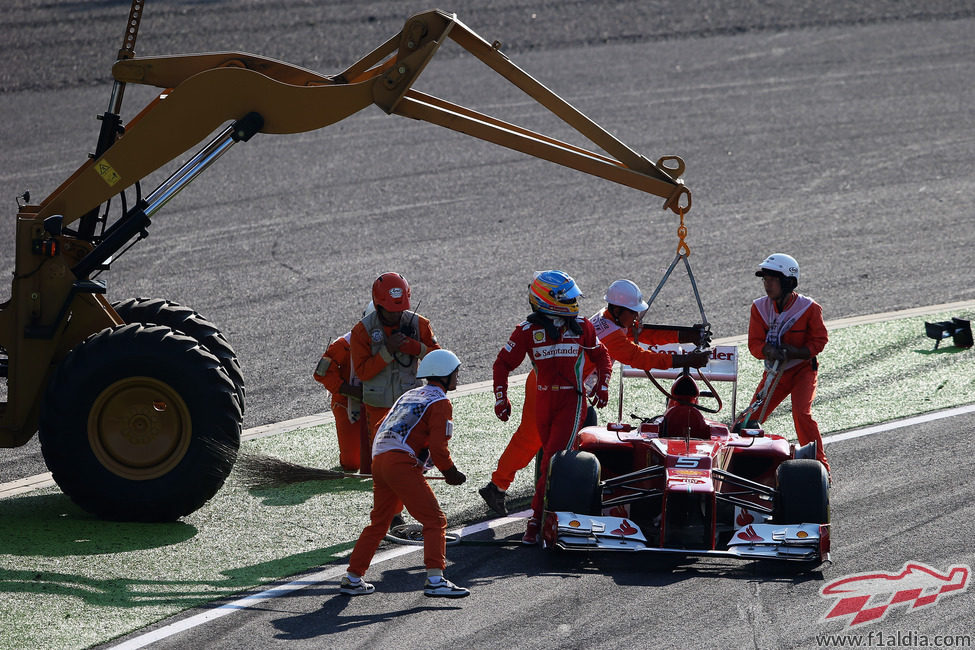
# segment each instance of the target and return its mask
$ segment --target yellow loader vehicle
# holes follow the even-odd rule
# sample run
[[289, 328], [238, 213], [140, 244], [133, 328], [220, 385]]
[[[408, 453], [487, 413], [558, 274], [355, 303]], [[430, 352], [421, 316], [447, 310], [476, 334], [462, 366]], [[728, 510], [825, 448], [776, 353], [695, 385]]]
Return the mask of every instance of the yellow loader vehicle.
[[[7, 402], [0, 404], [0, 447], [23, 446], [38, 430], [43, 455], [56, 483], [76, 504], [104, 519], [169, 522], [196, 510], [216, 493], [231, 470], [239, 443], [245, 392], [243, 376], [234, 350], [214, 325], [189, 308], [161, 299], [125, 298], [111, 303], [101, 273], [110, 269], [113, 258], [146, 236], [155, 214], [227, 150], [257, 134], [289, 134], [324, 128], [374, 104], [388, 113], [426, 121], [664, 198], [664, 207], [682, 215], [690, 206], [690, 193], [682, 182], [683, 160], [671, 155], [654, 162], [636, 153], [510, 61], [500, 50], [500, 43], [488, 43], [450, 14], [435, 10], [409, 17], [402, 31], [341, 73], [330, 76], [259, 56], [233, 52], [136, 58], [134, 48], [145, 0], [133, 0], [119, 57], [112, 69], [114, 83], [109, 107], [103, 115], [96, 150], [62, 185], [37, 205], [24, 195], [16, 219], [14, 271], [10, 298], [0, 305], [0, 377], [7, 381]], [[551, 111], [603, 151], [599, 154], [412, 89], [414, 81], [448, 38]], [[135, 83], [162, 89], [144, 109], [123, 126], [120, 114], [125, 85]], [[210, 139], [154, 190], [143, 196], [140, 180]]]

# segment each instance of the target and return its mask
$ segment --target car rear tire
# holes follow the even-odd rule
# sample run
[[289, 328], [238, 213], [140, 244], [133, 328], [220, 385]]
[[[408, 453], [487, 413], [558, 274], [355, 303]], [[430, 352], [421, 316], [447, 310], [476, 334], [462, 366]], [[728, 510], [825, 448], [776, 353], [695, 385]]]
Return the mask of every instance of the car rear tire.
[[168, 300], [148, 298], [131, 298], [113, 303], [113, 307], [125, 323], [139, 323], [145, 325], [162, 325], [196, 340], [201, 346], [219, 359], [222, 366], [234, 385], [242, 413], [245, 409], [245, 380], [235, 350], [215, 325], [193, 309]]
[[597, 457], [590, 452], [582, 451], [561, 451], [552, 457], [549, 469], [545, 509], [549, 511], [565, 511], [587, 515], [601, 515], [600, 465]]
[[169, 327], [129, 324], [101, 330], [74, 348], [58, 366], [43, 398], [39, 427], [42, 453], [57, 485], [80, 507], [104, 519], [124, 521], [173, 521], [198, 509], [219, 490], [233, 466], [239, 444], [242, 419], [234, 385], [215, 356], [203, 349], [194, 339], [174, 332]]
[[780, 464], [777, 470], [778, 494], [775, 502], [774, 521], [779, 524], [815, 523], [820, 524], [829, 523], [830, 516], [829, 509], [828, 476], [824, 467], [818, 460], [803, 459], [799, 460], [787, 460]]

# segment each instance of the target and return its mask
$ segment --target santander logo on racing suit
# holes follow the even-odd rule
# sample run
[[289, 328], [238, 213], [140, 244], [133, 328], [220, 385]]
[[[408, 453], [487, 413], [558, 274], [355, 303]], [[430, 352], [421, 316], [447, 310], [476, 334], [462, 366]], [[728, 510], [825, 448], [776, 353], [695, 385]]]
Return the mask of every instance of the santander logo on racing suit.
[[839, 578], [821, 588], [821, 597], [839, 599], [820, 621], [841, 620], [845, 617], [850, 617], [846, 624], [850, 627], [881, 621], [887, 616], [891, 607], [898, 605], [906, 605], [909, 612], [934, 605], [944, 597], [961, 593], [967, 590], [971, 567], [964, 565], [953, 566], [944, 574], [920, 562], [907, 562], [899, 573], [870, 572]]
[[535, 360], [540, 360], [559, 357], [578, 357], [580, 350], [580, 346], [576, 343], [566, 343], [562, 344], [556, 344], [545, 346], [532, 347], [532, 355]]

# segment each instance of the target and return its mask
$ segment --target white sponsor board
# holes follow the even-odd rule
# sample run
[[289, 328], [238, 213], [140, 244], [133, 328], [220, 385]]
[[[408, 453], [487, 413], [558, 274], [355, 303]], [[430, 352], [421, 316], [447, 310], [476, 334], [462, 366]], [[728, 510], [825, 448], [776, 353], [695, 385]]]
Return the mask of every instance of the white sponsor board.
[[[711, 348], [709, 361], [706, 367], [698, 369], [710, 381], [736, 381], [738, 373], [738, 345], [722, 345]], [[652, 345], [640, 344], [651, 351], [669, 354], [681, 354], [694, 350], [694, 344], [685, 344], [673, 343], [662, 345]], [[659, 379], [675, 379], [684, 371], [681, 367], [670, 369], [652, 369], [650, 374]], [[645, 371], [623, 364], [622, 371], [624, 377], [646, 377]], [[697, 369], [692, 369], [691, 376], [697, 378]]]

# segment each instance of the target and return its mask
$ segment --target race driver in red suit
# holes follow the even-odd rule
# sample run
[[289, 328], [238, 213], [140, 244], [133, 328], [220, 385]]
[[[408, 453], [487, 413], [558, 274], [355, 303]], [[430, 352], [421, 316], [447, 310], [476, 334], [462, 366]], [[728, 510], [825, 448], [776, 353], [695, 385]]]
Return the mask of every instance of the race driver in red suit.
[[529, 301], [534, 311], [526, 320], [517, 326], [494, 363], [495, 413], [504, 422], [511, 414], [511, 405], [507, 396], [508, 376], [529, 355], [537, 378], [535, 412], [538, 432], [542, 445], [540, 473], [532, 503], [533, 514], [527, 523], [523, 543], [537, 544], [549, 463], [554, 454], [565, 449], [571, 437], [582, 426], [587, 408], [584, 381], [584, 362], [587, 357], [595, 365], [597, 376], [590, 398], [596, 408], [603, 408], [607, 403], [612, 361], [605, 347], [599, 342], [592, 323], [579, 316], [578, 298], [582, 295], [574, 280], [562, 271], [548, 270], [536, 274], [529, 288]]
[[[766, 369], [752, 402], [756, 401], [766, 382], [772, 382], [774, 388], [768, 397], [762, 422], [787, 396], [791, 395], [792, 413], [798, 441], [803, 445], [813, 442], [817, 445], [817, 457], [829, 473], [830, 467], [825, 454], [818, 424], [812, 417], [811, 408], [818, 382], [818, 358], [828, 341], [828, 334], [823, 319], [821, 306], [810, 298], [794, 291], [799, 282], [799, 264], [792, 256], [777, 253], [765, 258], [755, 275], [762, 278], [766, 295], [755, 300], [751, 308], [748, 335], [749, 350], [754, 357], [764, 360]], [[776, 361], [781, 375], [776, 383], [770, 371]]]
[[[698, 368], [707, 365], [708, 353], [672, 354], [654, 351], [641, 346], [637, 342], [649, 344], [692, 343], [705, 348], [710, 341], [710, 331], [704, 324], [691, 327], [643, 325], [639, 322], [641, 316], [649, 307], [639, 287], [633, 281], [622, 279], [613, 282], [605, 292], [606, 307], [590, 317], [600, 342], [606, 347], [610, 357], [632, 367], [647, 370], [658, 368], [691, 367]], [[534, 370], [527, 377], [520, 424], [500, 457], [488, 483], [479, 489], [479, 493], [491, 509], [501, 515], [507, 515], [506, 492], [518, 472], [532, 462], [541, 446], [535, 420], [536, 380]], [[594, 364], [587, 360], [584, 369], [588, 387], [596, 378]], [[595, 419], [591, 419], [587, 424], [595, 424]], [[594, 411], [589, 417], [596, 418]]]

